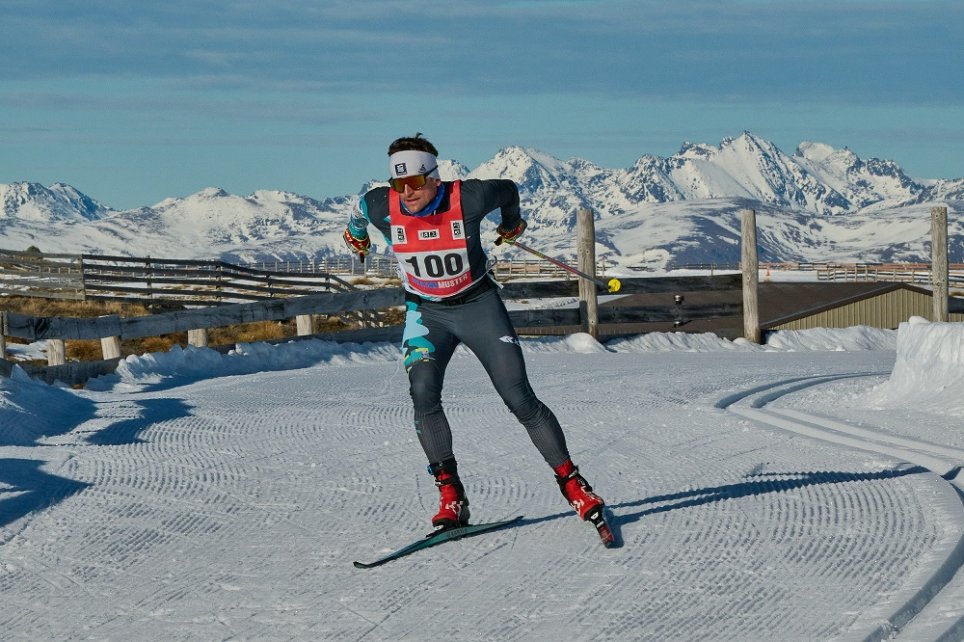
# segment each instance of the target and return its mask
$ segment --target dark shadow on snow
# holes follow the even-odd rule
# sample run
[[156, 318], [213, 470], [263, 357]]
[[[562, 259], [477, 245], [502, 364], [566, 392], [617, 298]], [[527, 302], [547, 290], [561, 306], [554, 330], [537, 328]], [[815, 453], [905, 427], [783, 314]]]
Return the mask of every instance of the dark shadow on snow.
[[[645, 499], [613, 505], [614, 510], [667, 502], [671, 503], [630, 513], [621, 513], [616, 520], [621, 524], [632, 523], [648, 515], [746, 497], [788, 491], [815, 485], [834, 484], [892, 479], [929, 472], [925, 467], [912, 466], [905, 468], [862, 473], [831, 471], [820, 471], [796, 473], [774, 473], [753, 475], [749, 481], [650, 497]], [[771, 479], [775, 477], [789, 477], [793, 477], [789, 479]]]
[[[893, 479], [932, 471], [920, 466], [912, 466], [906, 468], [860, 473], [854, 472], [822, 471], [795, 473], [773, 473], [753, 475], [746, 481], [655, 496], [633, 501], [607, 505], [610, 526], [614, 533], [617, 545], [622, 544], [621, 526], [638, 521], [645, 516], [746, 497], [789, 491], [815, 485], [847, 483]], [[573, 516], [571, 510], [542, 517], [522, 520], [518, 526], [540, 523]], [[629, 509], [654, 504], [663, 504], [628, 513], [619, 509]]]
[[[97, 403], [65, 389], [50, 385], [24, 384], [5, 391], [5, 400], [9, 405], [4, 411], [0, 426], [0, 447], [9, 446], [29, 447], [32, 453], [39, 453], [39, 459], [0, 459], [0, 527], [4, 527], [34, 511], [46, 509], [93, 485], [43, 472], [43, 438], [67, 434], [97, 416]], [[126, 445], [144, 443], [139, 434], [155, 423], [188, 415], [191, 409], [184, 401], [177, 399], [148, 399], [139, 402], [141, 409], [136, 418], [124, 419], [86, 436], [86, 442], [96, 446]]]
[[0, 484], [10, 487], [0, 490], [0, 527], [4, 527], [31, 512], [47, 508], [87, 488], [90, 484], [60, 477], [41, 471], [40, 467], [46, 462], [34, 460], [14, 459], [0, 459]]
[[0, 458], [0, 527], [4, 527], [33, 511], [45, 509], [85, 489], [89, 484], [53, 475], [40, 470], [47, 463], [43, 458], [43, 438], [67, 434], [95, 416], [97, 407], [93, 401], [81, 397], [66, 389], [52, 385], [25, 382], [4, 390], [4, 406], [0, 423], [0, 446], [16, 446], [40, 453], [39, 459]]
[[180, 399], [164, 398], [148, 399], [139, 401], [142, 411], [138, 417], [122, 420], [96, 431], [87, 437], [87, 442], [93, 445], [107, 446], [130, 445], [144, 442], [140, 437], [140, 433], [157, 423], [182, 417], [189, 415], [190, 406]]

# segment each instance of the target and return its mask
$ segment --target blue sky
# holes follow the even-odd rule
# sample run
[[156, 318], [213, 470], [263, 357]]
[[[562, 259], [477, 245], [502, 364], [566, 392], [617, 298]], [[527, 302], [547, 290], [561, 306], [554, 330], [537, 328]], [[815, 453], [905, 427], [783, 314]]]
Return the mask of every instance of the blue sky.
[[423, 3], [388, 0], [3, 0], [0, 34], [0, 181], [66, 182], [112, 208], [128, 209], [215, 186], [237, 194], [275, 188], [318, 198], [356, 193], [367, 180], [387, 175], [386, 145], [397, 136], [424, 132], [446, 157], [474, 167], [510, 144], [533, 147], [562, 159], [578, 156], [605, 167], [629, 167], [644, 154], [673, 155], [684, 141], [714, 143], [748, 129], [791, 153], [803, 139], [848, 147], [860, 156], [892, 159], [918, 178], [964, 178], [964, 4], [958, 0], [790, 0], [462, 1]]

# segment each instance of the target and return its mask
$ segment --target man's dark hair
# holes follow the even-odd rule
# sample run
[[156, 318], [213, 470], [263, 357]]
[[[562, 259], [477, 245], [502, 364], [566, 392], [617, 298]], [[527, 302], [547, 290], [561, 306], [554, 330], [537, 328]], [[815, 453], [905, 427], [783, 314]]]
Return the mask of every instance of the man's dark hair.
[[410, 151], [410, 150], [427, 152], [438, 157], [438, 151], [432, 143], [422, 136], [420, 131], [413, 137], [405, 137], [399, 138], [392, 142], [388, 149], [388, 156], [400, 151]]

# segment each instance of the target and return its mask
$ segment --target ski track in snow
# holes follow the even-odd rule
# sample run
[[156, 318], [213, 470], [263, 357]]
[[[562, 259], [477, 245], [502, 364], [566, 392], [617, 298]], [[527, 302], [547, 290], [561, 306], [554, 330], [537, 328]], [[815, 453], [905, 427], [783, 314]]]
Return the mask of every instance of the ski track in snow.
[[[964, 461], [964, 450], [922, 439], [889, 434], [878, 426], [870, 428], [823, 414], [770, 406], [774, 402], [797, 391], [847, 378], [880, 375], [885, 373], [860, 373], [840, 376], [799, 378], [771, 384], [726, 397], [718, 402], [717, 406], [731, 411], [763, 426], [792, 432], [812, 438], [897, 458], [939, 474], [953, 485], [960, 498], [964, 502], [964, 478], [961, 465]], [[964, 639], [964, 618], [960, 604], [964, 604], [964, 577], [960, 577], [964, 559], [964, 537], [955, 538], [951, 536], [941, 548], [946, 557], [936, 568], [933, 575], [922, 580], [919, 590], [911, 589], [898, 594], [896, 598], [884, 603], [876, 611], [891, 607], [891, 612], [870, 638], [877, 639], [899, 631], [908, 640], [931, 639]], [[918, 618], [907, 630], [900, 631], [908, 622], [927, 609], [936, 613], [933, 617]], [[957, 611], [956, 622], [951, 616], [942, 622], [942, 613]], [[865, 410], [860, 414], [872, 414]]]
[[80, 392], [94, 409], [69, 429], [28, 444], [0, 445], [0, 458], [40, 461], [36, 485], [52, 489], [46, 506], [0, 526], [0, 629], [11, 639], [427, 639], [444, 630], [446, 640], [593, 639], [676, 640], [811, 639], [935, 639], [960, 631], [964, 590], [960, 574], [964, 520], [958, 473], [962, 448], [899, 435], [870, 439], [866, 429], [806, 395], [816, 387], [859, 389], [892, 367], [892, 352], [739, 355], [700, 353], [528, 354], [534, 388], [562, 421], [576, 462], [609, 505], [620, 548], [605, 550], [592, 528], [573, 517], [544, 462], [497, 397], [477, 361], [457, 355], [450, 367], [444, 396], [464, 480], [476, 522], [526, 514], [519, 526], [423, 551], [375, 570], [355, 570], [350, 561], [377, 557], [425, 533], [437, 496], [413, 432], [405, 373], [384, 363], [329, 366], [219, 378], [134, 393]]

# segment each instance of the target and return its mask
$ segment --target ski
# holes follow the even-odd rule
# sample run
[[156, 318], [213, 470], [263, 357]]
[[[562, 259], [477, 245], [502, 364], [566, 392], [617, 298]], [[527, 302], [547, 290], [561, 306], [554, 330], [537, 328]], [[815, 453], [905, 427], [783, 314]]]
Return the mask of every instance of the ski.
[[603, 507], [600, 508], [587, 515], [587, 519], [596, 529], [602, 544], [607, 548], [611, 548], [615, 546], [615, 536], [608, 523]]
[[423, 538], [371, 562], [365, 563], [354, 560], [353, 565], [357, 568], [365, 569], [376, 567], [418, 551], [446, 542], [500, 529], [515, 523], [523, 519], [522, 515], [506, 520], [448, 528], [430, 533]]

